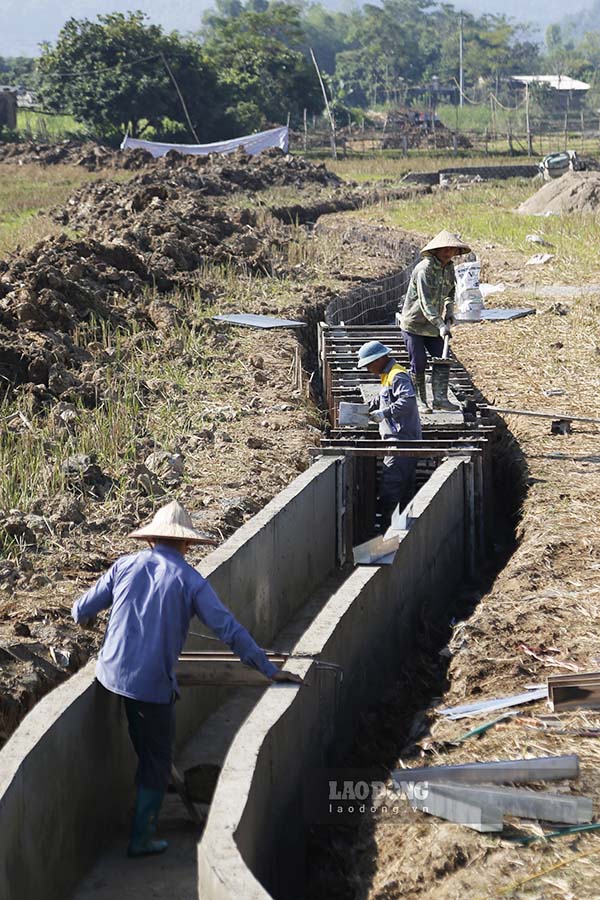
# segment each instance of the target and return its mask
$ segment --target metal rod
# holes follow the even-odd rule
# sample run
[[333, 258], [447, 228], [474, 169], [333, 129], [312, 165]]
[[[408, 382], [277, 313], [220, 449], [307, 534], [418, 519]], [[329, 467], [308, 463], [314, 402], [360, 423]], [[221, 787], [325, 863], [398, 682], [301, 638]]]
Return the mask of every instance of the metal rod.
[[567, 414], [559, 412], [546, 412], [505, 408], [494, 406], [480, 405], [479, 408], [483, 410], [493, 411], [498, 413], [550, 419], [557, 420], [578, 421], [596, 424], [600, 424], [600, 419]]

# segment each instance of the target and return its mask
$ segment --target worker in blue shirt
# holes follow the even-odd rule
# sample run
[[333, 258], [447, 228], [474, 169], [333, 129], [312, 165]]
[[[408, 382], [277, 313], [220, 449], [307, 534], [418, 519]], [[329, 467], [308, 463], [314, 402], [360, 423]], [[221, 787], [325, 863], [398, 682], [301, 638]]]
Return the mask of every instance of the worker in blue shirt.
[[[420, 440], [422, 435], [415, 390], [408, 372], [393, 358], [391, 350], [380, 341], [375, 340], [364, 343], [358, 350], [357, 368], [366, 370], [380, 379], [380, 392], [369, 406], [371, 420], [377, 422], [381, 438], [388, 441], [399, 440]], [[416, 459], [390, 455], [384, 457], [381, 475], [379, 480], [378, 491], [382, 530], [387, 529], [396, 505], [402, 509], [413, 496], [416, 465]]]
[[149, 524], [133, 532], [130, 536], [148, 541], [151, 548], [119, 558], [95, 584], [73, 604], [72, 613], [74, 620], [85, 627], [99, 611], [111, 607], [105, 638], [97, 661], [96, 678], [106, 689], [123, 697], [131, 739], [138, 758], [136, 806], [127, 855], [134, 857], [158, 853], [167, 849], [167, 842], [153, 840], [157, 818], [171, 773], [175, 727], [174, 703], [179, 693], [174, 669], [187, 636], [191, 618], [196, 615], [247, 664], [259, 670], [270, 680], [302, 683], [300, 676], [277, 668], [218, 598], [208, 582], [183, 557], [192, 544], [213, 543], [194, 528], [191, 517], [176, 500], [159, 509]]

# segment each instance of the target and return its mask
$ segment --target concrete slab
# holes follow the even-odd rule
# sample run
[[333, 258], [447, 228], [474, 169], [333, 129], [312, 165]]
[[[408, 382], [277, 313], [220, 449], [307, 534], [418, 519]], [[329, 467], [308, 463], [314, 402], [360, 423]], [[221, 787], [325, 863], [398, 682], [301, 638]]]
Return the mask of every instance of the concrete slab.
[[126, 857], [128, 834], [124, 830], [117, 833], [108, 851], [99, 858], [72, 896], [72, 900], [147, 900], [198, 900], [196, 856], [201, 829], [193, 825], [185, 815], [181, 802], [177, 796], [168, 794], [165, 799], [159, 822], [158, 837], [169, 841], [169, 850], [164, 854], [132, 860]]
[[502, 809], [490, 802], [480, 806], [477, 802], [466, 797], [462, 799], [450, 792], [445, 792], [442, 785], [431, 785], [427, 791], [427, 796], [421, 799], [413, 797], [410, 801], [412, 807], [425, 813], [472, 829], [481, 833], [500, 832], [503, 828]]
[[592, 799], [584, 796], [567, 795], [505, 787], [491, 786], [481, 786], [462, 784], [453, 784], [445, 782], [435, 786], [445, 795], [470, 802], [482, 807], [490, 806], [499, 809], [504, 813], [532, 819], [569, 824], [582, 824], [591, 822], [593, 815], [593, 806]]
[[208, 718], [185, 745], [177, 756], [176, 765], [184, 776], [186, 787], [192, 801], [210, 804], [225, 757], [235, 735], [262, 694], [265, 688], [246, 688], [237, 691]]
[[354, 547], [353, 552], [354, 561], [355, 565], [391, 565], [399, 545], [400, 538], [400, 534], [396, 533], [387, 538], [381, 535], [375, 537]]
[[451, 766], [434, 766], [395, 770], [392, 774], [395, 781], [434, 782], [457, 782], [469, 784], [496, 783], [523, 783], [577, 778], [579, 774], [579, 759], [577, 755], [556, 756], [471, 763]]

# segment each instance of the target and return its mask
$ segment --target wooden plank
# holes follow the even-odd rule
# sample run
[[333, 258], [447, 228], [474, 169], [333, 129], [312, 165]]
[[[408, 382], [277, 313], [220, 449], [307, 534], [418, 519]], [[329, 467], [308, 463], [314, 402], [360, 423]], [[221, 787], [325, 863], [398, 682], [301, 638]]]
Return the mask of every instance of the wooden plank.
[[426, 447], [413, 449], [409, 448], [387, 447], [363, 449], [352, 447], [321, 447], [309, 448], [309, 453], [312, 457], [344, 455], [348, 453], [358, 456], [370, 456], [375, 457], [398, 456], [410, 458], [441, 458], [465, 455], [470, 456], [474, 454], [481, 453], [481, 449], [472, 446], [448, 448]]
[[429, 447], [434, 446], [441, 449], [447, 448], [454, 449], [459, 449], [463, 446], [475, 446], [487, 443], [487, 439], [482, 437], [454, 439], [435, 439], [435, 444], [429, 439], [405, 441], [399, 439], [384, 439], [375, 437], [369, 440], [357, 440], [353, 438], [321, 438], [321, 447], [347, 447], [359, 449], [371, 449], [381, 447], [405, 447], [409, 445], [415, 448]]

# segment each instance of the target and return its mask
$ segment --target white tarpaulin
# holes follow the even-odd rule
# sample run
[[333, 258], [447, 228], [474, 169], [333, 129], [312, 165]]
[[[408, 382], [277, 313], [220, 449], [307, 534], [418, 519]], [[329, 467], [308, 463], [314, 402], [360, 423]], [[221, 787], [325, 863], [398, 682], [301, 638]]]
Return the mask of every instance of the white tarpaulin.
[[171, 150], [175, 150], [183, 154], [200, 155], [207, 155], [211, 153], [229, 154], [241, 147], [250, 155], [255, 155], [266, 149], [277, 147], [287, 154], [289, 142], [289, 130], [287, 126], [283, 126], [265, 131], [225, 141], [198, 145], [151, 142], [132, 138], [126, 135], [121, 143], [121, 149], [142, 149], [150, 153], [155, 157], [163, 156]]

